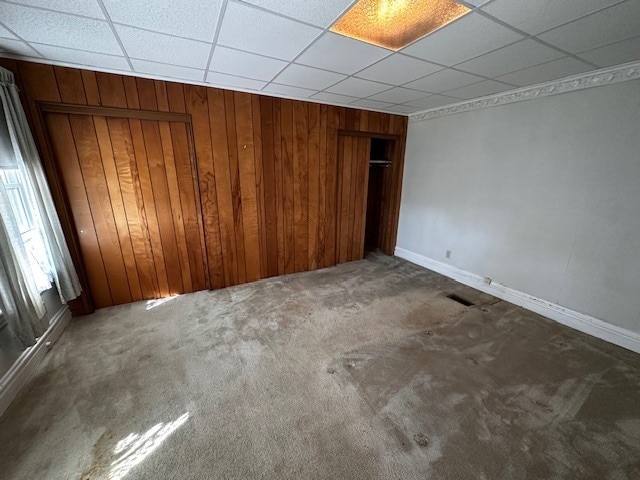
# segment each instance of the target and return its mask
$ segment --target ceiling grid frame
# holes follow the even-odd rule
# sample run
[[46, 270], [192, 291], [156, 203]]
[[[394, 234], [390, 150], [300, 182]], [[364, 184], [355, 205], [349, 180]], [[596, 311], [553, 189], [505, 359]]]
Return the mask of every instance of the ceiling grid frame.
[[[634, 31], [633, 21], [640, 16], [640, 0], [593, 0], [575, 15], [565, 8], [559, 17], [563, 22], [556, 24], [530, 9], [537, 24], [528, 24], [528, 17], [516, 18], [517, 8], [506, 2], [522, 3], [526, 7], [525, 0], [457, 0], [471, 9], [469, 13], [435, 31], [433, 36], [471, 15], [484, 18], [485, 24], [513, 32], [510, 42], [490, 45], [489, 50], [454, 63], [416, 56], [413, 46], [430, 41], [430, 34], [395, 52], [379, 48], [369, 51], [355, 71], [312, 64], [301, 58], [322, 40], [329, 38], [331, 25], [356, 4], [357, 0], [329, 0], [321, 7], [330, 11], [314, 23], [314, 4], [304, 13], [304, 7], [292, 0], [285, 0], [276, 6], [256, 0], [220, 0], [212, 41], [206, 41], [201, 27], [199, 38], [162, 21], [143, 22], [137, 10], [131, 22], [119, 9], [117, 22], [110, 15], [108, 0], [79, 0], [72, 4], [87, 7], [85, 11], [75, 11], [67, 6], [61, 9], [47, 0], [0, 0], [0, 12], [9, 11], [0, 21], [0, 56], [144, 77], [229, 88], [249, 92], [409, 115], [424, 110], [424, 105], [450, 101], [450, 105], [483, 97], [466, 98], [469, 94], [500, 90], [499, 95], [533, 85], [532, 79], [558, 80], [588, 69], [587, 73], [611, 66], [601, 64], [608, 53], [623, 62], [640, 60], [640, 52], [636, 55], [633, 47], [640, 39], [640, 26]], [[275, 25], [299, 25], [299, 33], [290, 59], [260, 46], [253, 51], [220, 41], [220, 33], [225, 27], [226, 15], [231, 4], [254, 10], [265, 18], [284, 19]], [[40, 11], [38, 18], [46, 19], [47, 14], [63, 16], [62, 28], [74, 28], [74, 18], [103, 23], [113, 37], [112, 46], [95, 48], [95, 43], [85, 44], [73, 39], [61, 44], [56, 36], [34, 33], [34, 22], [26, 18], [29, 11]], [[208, 55], [199, 55], [177, 64], [179, 53], [169, 60], [157, 55], [147, 58], [148, 45], [132, 54], [120, 37], [118, 26], [173, 38], [168, 44], [187, 49], [188, 41], [208, 46]], [[620, 19], [626, 29], [620, 34], [595, 34], [583, 43], [596, 45], [584, 51], [575, 51], [580, 42], [565, 42], [565, 49], [558, 46], [565, 28], [578, 28], [574, 22], [588, 22], [590, 16], [592, 25], [602, 18]], [[408, 81], [394, 80], [388, 73], [384, 78], [371, 67], [395, 60], [402, 65], [424, 65], [421, 70], [428, 73]], [[217, 47], [254, 55], [240, 71], [216, 69], [213, 65]], [[558, 54], [531, 58], [530, 63], [513, 60], [519, 42], [528, 40]], [[268, 70], [262, 69], [261, 80], [246, 75], [261, 57], [270, 60], [275, 68], [280, 61], [284, 65], [270, 78], [264, 75]], [[461, 77], [471, 74], [478, 81], [449, 89], [434, 82], [445, 74]], [[476, 65], [486, 54], [496, 66], [506, 60], [499, 75], [490, 69], [465, 70], [466, 63], [476, 59]], [[338, 45], [361, 44], [368, 44], [340, 36]], [[325, 73], [322, 80], [315, 80], [309, 67]], [[203, 11], [204, 0], [186, 0]], [[554, 32], [549, 41], [538, 37]], [[151, 29], [158, 26], [168, 28], [171, 32]], [[620, 18], [625, 9], [632, 19]], [[434, 91], [425, 91], [424, 85], [432, 85]], [[287, 38], [275, 42], [284, 47]], [[252, 44], [240, 41], [244, 48]], [[77, 28], [88, 28], [80, 22]], [[540, 5], [553, 5], [542, 0]], [[292, 72], [285, 80], [287, 69]], [[540, 26], [551, 26], [540, 31]], [[117, 54], [116, 43], [121, 52]]]

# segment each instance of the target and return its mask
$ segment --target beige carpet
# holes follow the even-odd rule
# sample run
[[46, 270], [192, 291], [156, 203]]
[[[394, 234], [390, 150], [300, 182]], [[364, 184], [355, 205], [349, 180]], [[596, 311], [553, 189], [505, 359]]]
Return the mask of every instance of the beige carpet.
[[[400, 260], [375, 255], [366, 260], [320, 271], [271, 279], [240, 287], [106, 309], [73, 322], [46, 358], [35, 377], [0, 420], [0, 479], [230, 479], [234, 478], [383, 479], [437, 478], [488, 479], [551, 478], [640, 479], [640, 356], [579, 333]], [[445, 296], [455, 292], [477, 305], [467, 308]]]

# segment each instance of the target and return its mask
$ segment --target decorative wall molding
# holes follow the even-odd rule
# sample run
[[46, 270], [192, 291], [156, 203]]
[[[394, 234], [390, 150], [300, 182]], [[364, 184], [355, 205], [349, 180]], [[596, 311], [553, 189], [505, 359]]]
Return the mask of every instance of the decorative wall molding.
[[596, 318], [548, 301], [494, 282], [488, 285], [484, 283], [484, 278], [478, 275], [432, 259], [397, 246], [394, 255], [441, 274], [468, 286], [529, 310], [574, 329], [638, 353], [640, 353], [640, 334], [617, 326]]
[[49, 327], [45, 332], [37, 341], [35, 345], [25, 350], [0, 380], [0, 417], [27, 383], [51, 347], [60, 336], [68, 324], [71, 319], [71, 313], [67, 305], [63, 305], [57, 313], [52, 316]]
[[409, 121], [411, 123], [419, 122], [449, 115], [539, 98], [595, 87], [614, 84], [633, 80], [640, 79], [640, 61], [637, 61], [617, 66], [580, 74], [536, 85], [503, 92], [473, 100], [465, 101], [442, 107], [435, 108], [412, 114]]

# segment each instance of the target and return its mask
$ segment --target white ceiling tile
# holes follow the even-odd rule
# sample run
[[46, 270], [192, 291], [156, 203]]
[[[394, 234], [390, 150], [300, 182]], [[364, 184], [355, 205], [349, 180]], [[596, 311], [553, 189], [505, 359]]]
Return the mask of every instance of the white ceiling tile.
[[367, 99], [362, 99], [350, 104], [353, 106], [367, 108], [384, 109], [392, 106], [392, 103], [383, 102]]
[[104, 15], [96, 0], [66, 0], [62, 1], [58, 0], [14, 0], [14, 3], [50, 9], [65, 13], [70, 13], [105, 20]]
[[570, 57], [566, 57], [554, 61], [528, 68], [495, 78], [498, 80], [520, 86], [527, 86], [545, 82], [592, 70], [594, 69], [585, 63]]
[[1, 25], [0, 26], [0, 38], [7, 38], [16, 39], [17, 37], [8, 30]]
[[121, 50], [107, 23], [102, 21], [85, 18], [0, 2], [0, 17], [4, 23], [25, 40], [39, 43], [79, 49], [117, 55], [122, 55]]
[[216, 72], [208, 72], [206, 80], [207, 82], [217, 86], [232, 88], [255, 90], [259, 90], [265, 86], [267, 82], [255, 80], [245, 78]]
[[496, 0], [483, 8], [485, 12], [525, 32], [534, 35], [574, 20], [619, 2], [621, 0], [590, 0], [570, 1], [548, 0]]
[[324, 0], [320, 2], [295, 0], [244, 0], [247, 2], [293, 18], [325, 28], [330, 26], [347, 8], [352, 2], [352, 0]]
[[419, 108], [410, 106], [408, 105], [392, 105], [394, 106], [387, 107], [384, 109], [391, 112], [404, 114], [408, 114], [413, 113], [419, 110]]
[[311, 97], [312, 100], [315, 99], [328, 102], [342, 104], [349, 104], [358, 99], [357, 97], [335, 94], [327, 92], [319, 92]]
[[428, 62], [396, 53], [388, 57], [356, 74], [357, 77], [380, 82], [396, 85], [401, 85], [442, 69], [442, 67]]
[[358, 97], [367, 97], [388, 89], [391, 88], [387, 85], [382, 84], [375, 82], [351, 77], [327, 89], [328, 92]]
[[446, 92], [447, 95], [462, 99], [471, 99], [493, 94], [513, 89], [514, 87], [492, 80], [487, 80]]
[[10, 53], [15, 55], [35, 57], [39, 57], [39, 55], [31, 48], [23, 42], [19, 40], [15, 39], [4, 38], [0, 38], [0, 51], [7, 53]]
[[291, 64], [273, 80], [277, 83], [287, 85], [301, 86], [312, 89], [318, 90], [322, 90], [346, 78], [345, 75], [317, 69], [301, 65]]
[[272, 83], [263, 89], [264, 92], [291, 97], [301, 98], [305, 98], [309, 97], [317, 92], [314, 90], [297, 87]]
[[445, 69], [413, 82], [407, 83], [406, 87], [430, 93], [440, 93], [452, 89], [457, 88], [481, 81], [483, 78], [475, 75], [450, 69]]
[[286, 60], [292, 60], [320, 34], [322, 30], [253, 8], [244, 4], [230, 2], [227, 6], [218, 39], [218, 44]]
[[147, 31], [125, 26], [117, 25], [116, 29], [129, 56], [134, 58], [195, 68], [205, 69], [211, 48], [210, 44]]
[[213, 41], [218, 19], [222, 4], [222, 0], [181, 0], [177, 2], [173, 0], [153, 0], [153, 2], [112, 0], [103, 0], [109, 14], [113, 22], [121, 23], [160, 32], [209, 42]]
[[[513, 87], [484, 79], [479, 75], [519, 86], [526, 86], [588, 71], [592, 67], [531, 39], [527, 39], [476, 11], [467, 15], [396, 53], [310, 26], [328, 27], [352, 4], [352, 0], [328, 0], [321, 2], [290, 0], [229, 0], [206, 81], [214, 84], [243, 89], [261, 89], [274, 94], [345, 104], [367, 97], [370, 102], [403, 103], [400, 112], [455, 103], [448, 95], [468, 99]], [[640, 59], [640, 0], [464, 0], [467, 5], [482, 6], [483, 12], [530, 34], [540, 33], [539, 38], [603, 68]], [[151, 3], [116, 0], [103, 0], [136, 72], [192, 81], [201, 81], [207, 64], [223, 0], [155, 0]], [[96, 0], [0, 0], [0, 17], [7, 28], [0, 25], [0, 50], [28, 57], [38, 56], [37, 50], [48, 60], [118, 70], [129, 71], [128, 63]], [[12, 31], [32, 44], [34, 50], [15, 36]], [[294, 64], [286, 64], [304, 50]], [[453, 64], [457, 70], [442, 68]]]
[[368, 66], [390, 54], [389, 51], [372, 45], [329, 32], [327, 32], [312, 46], [296, 60], [296, 63], [312, 66], [346, 74], [352, 74]]
[[558, 52], [531, 39], [528, 39], [489, 53], [463, 63], [456, 66], [456, 68], [473, 73], [490, 77], [498, 76], [524, 68], [547, 62], [563, 56]]
[[424, 92], [409, 89], [400, 87], [396, 87], [382, 92], [368, 98], [373, 100], [391, 103], [394, 104], [404, 103], [421, 98], [425, 96]]
[[413, 56], [444, 65], [450, 66], [504, 46], [524, 37], [507, 28], [477, 13], [472, 12], [405, 48], [402, 52]]
[[59, 47], [45, 45], [33, 44], [34, 48], [41, 52], [45, 58], [62, 62], [65, 62], [94, 67], [130, 71], [129, 64], [123, 56], [115, 56]]
[[135, 71], [141, 73], [160, 76], [168, 78], [172, 78], [184, 80], [196, 81], [203, 82], [204, 74], [204, 70], [195, 69], [191, 68], [164, 64], [143, 60], [133, 59], [131, 61]]
[[460, 100], [458, 99], [440, 95], [432, 95], [421, 99], [410, 102], [406, 105], [422, 109], [429, 109], [452, 104], [460, 102]]
[[246, 52], [239, 51], [216, 45], [209, 70], [260, 80], [269, 81], [288, 64], [287, 62], [266, 57]]
[[465, 0], [466, 3], [471, 5], [472, 6], [480, 6], [492, 0]]
[[637, 36], [640, 32], [640, 0], [629, 0], [550, 31], [538, 36], [539, 38], [551, 44], [561, 48], [571, 53], [576, 53], [601, 47], [618, 41]]
[[601, 67], [608, 67], [634, 61], [640, 60], [640, 36], [619, 42], [603, 47], [579, 54], [580, 57]]

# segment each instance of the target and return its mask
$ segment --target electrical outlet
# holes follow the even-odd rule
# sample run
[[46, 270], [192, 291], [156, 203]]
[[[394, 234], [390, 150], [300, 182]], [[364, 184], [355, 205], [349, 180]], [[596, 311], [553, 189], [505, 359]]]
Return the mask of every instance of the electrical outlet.
[[490, 285], [492, 283], [492, 279], [489, 277], [484, 277], [484, 282], [486, 285]]
[[452, 251], [448, 250], [446, 252], [446, 258], [449, 258], [447, 259], [451, 258], [451, 252]]

